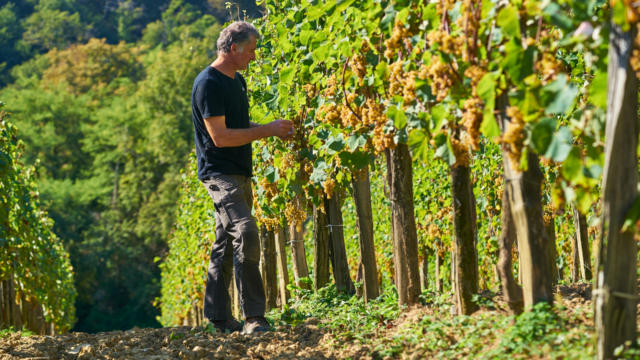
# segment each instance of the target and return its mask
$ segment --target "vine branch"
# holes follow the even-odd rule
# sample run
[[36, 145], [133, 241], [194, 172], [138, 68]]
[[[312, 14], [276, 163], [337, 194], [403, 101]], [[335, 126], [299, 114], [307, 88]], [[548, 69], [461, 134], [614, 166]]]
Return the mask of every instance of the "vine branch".
[[348, 57], [345, 61], [343, 68], [342, 75], [341, 83], [344, 96], [345, 103], [346, 105], [356, 118], [361, 122], [362, 122], [362, 120], [360, 116], [356, 113], [349, 102], [345, 86], [345, 77], [346, 69], [348, 65], [349, 60]]

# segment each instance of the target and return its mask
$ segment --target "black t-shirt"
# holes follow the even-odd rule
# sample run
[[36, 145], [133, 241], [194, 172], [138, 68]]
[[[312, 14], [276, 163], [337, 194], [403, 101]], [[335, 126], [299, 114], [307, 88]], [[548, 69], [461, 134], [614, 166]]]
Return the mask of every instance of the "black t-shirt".
[[237, 175], [252, 176], [252, 155], [251, 144], [235, 147], [216, 147], [207, 131], [204, 122], [205, 118], [224, 115], [227, 128], [249, 128], [249, 106], [245, 79], [237, 72], [234, 79], [232, 79], [213, 67], [208, 66], [195, 78], [192, 91], [192, 116], [195, 132], [195, 139], [198, 170], [198, 178], [203, 181], [211, 177], [223, 174], [228, 175]]

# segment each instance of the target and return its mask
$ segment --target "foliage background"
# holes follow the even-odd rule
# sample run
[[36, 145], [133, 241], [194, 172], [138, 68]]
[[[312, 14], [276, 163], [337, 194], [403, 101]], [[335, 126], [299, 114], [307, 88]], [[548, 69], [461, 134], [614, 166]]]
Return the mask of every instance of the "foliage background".
[[4, 1], [0, 2], [0, 97], [20, 131], [18, 136], [24, 143], [23, 162], [35, 166], [33, 181], [39, 185], [41, 204], [53, 221], [52, 229], [68, 252], [75, 273], [74, 284], [78, 294], [75, 304], [77, 320], [72, 330], [93, 332], [134, 327], [159, 326], [154, 300], [160, 296], [160, 272], [156, 258], [165, 257], [167, 250], [167, 238], [173, 225], [179, 196], [180, 172], [188, 163], [188, 153], [193, 149], [190, 97], [193, 78], [215, 58], [215, 41], [222, 24], [227, 20], [259, 15], [260, 10], [254, 1], [234, 1], [228, 6], [221, 0], [101, 0], [95, 1], [65, 0]]

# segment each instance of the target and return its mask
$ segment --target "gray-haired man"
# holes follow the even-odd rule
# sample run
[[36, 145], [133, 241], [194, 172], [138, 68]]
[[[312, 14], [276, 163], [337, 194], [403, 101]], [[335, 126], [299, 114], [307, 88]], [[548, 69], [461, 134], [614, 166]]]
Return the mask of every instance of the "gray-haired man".
[[258, 266], [260, 257], [258, 230], [255, 220], [251, 215], [252, 201], [251, 177], [252, 173], [252, 158], [251, 141], [276, 135], [285, 140], [293, 134], [292, 122], [285, 120], [277, 120], [264, 125], [253, 124], [249, 119], [246, 81], [237, 71], [246, 69], [250, 61], [255, 60], [255, 51], [259, 33], [254, 26], [245, 22], [234, 22], [222, 31], [217, 42], [218, 54], [216, 60], [195, 78], [192, 93], [192, 116], [194, 127], [199, 179], [203, 182], [214, 203], [216, 211], [216, 239], [211, 252], [205, 294], [204, 315], [221, 331], [239, 331], [243, 326], [232, 316], [228, 288], [231, 277], [231, 271], [235, 270], [236, 280], [242, 311], [246, 320], [243, 331], [248, 334], [268, 330], [269, 326], [264, 317], [265, 305], [264, 290]]

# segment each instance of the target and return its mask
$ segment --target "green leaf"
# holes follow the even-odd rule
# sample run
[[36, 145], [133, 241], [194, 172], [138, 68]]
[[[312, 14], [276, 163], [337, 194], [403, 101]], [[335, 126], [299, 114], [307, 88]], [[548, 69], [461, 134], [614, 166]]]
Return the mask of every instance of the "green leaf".
[[388, 26], [388, 27], [392, 26], [397, 12], [394, 8], [393, 4], [390, 4], [384, 11], [385, 15], [381, 21], [380, 25], [383, 27]]
[[554, 82], [544, 87], [544, 90], [552, 93], [553, 99], [549, 105], [548, 104], [545, 110], [547, 114], [564, 114], [569, 110], [575, 98], [579, 91], [577, 87], [570, 83], [568, 83], [568, 77], [564, 74], [560, 74]]
[[320, 183], [324, 181], [326, 179], [327, 175], [326, 171], [325, 171], [328, 167], [328, 165], [323, 161], [322, 161], [315, 165], [313, 172], [310, 176], [310, 182], [313, 183]]
[[497, 19], [497, 24], [501, 27], [503, 34], [516, 39], [520, 39], [521, 36], [518, 10], [512, 5], [508, 5], [499, 12]]
[[489, 139], [493, 140], [495, 138], [500, 136], [500, 129], [498, 124], [493, 113], [493, 109], [489, 110], [489, 108], [485, 108], [483, 115], [483, 120], [481, 124], [480, 130], [483, 135]]
[[307, 45], [309, 41], [315, 33], [314, 31], [308, 30], [303, 30], [300, 32], [299, 39], [300, 43], [303, 45]]
[[601, 71], [596, 73], [594, 77], [589, 86], [589, 97], [591, 102], [596, 106], [603, 109], [606, 109], [607, 103], [608, 84], [606, 71]]
[[561, 169], [562, 176], [566, 179], [569, 179], [572, 183], [576, 183], [577, 179], [582, 176], [582, 172], [583, 168], [582, 160], [580, 156], [580, 150], [574, 146], [565, 160], [563, 161]]
[[265, 170], [263, 174], [266, 179], [271, 183], [275, 183], [279, 179], [279, 175], [277, 169], [272, 166], [268, 166]]
[[449, 139], [447, 137], [446, 141], [437, 148], [435, 153], [435, 157], [440, 158], [446, 162], [451, 166], [451, 165], [455, 164], [456, 160], [453, 150], [450, 143]]
[[368, 164], [370, 160], [370, 156], [368, 153], [361, 151], [356, 151], [354, 152], [340, 152], [338, 155], [340, 159], [342, 164], [352, 169], [360, 169], [364, 168]]
[[327, 152], [330, 156], [338, 152], [343, 149], [345, 145], [345, 141], [343, 136], [342, 134], [338, 134], [338, 136], [333, 136], [329, 138], [326, 144]]
[[554, 118], [544, 118], [534, 125], [531, 134], [531, 141], [533, 148], [538, 154], [545, 154], [550, 145], [555, 131], [557, 122]]
[[351, 136], [350, 136], [348, 140], [347, 141], [347, 146], [351, 149], [349, 150], [354, 151], [363, 146], [367, 143], [367, 139], [364, 135], [360, 134], [356, 134]]
[[505, 70], [509, 77], [515, 81], [523, 81], [525, 78], [533, 73], [533, 66], [535, 51], [534, 47], [528, 47], [525, 51], [522, 47], [520, 39], [513, 39], [505, 44], [505, 56], [502, 62], [501, 67]]
[[405, 127], [407, 122], [406, 114], [401, 110], [397, 109], [397, 107], [393, 106], [389, 106], [387, 110], [387, 117], [393, 120], [394, 121], [394, 125], [397, 129], [401, 129]]
[[613, 22], [620, 26], [623, 31], [628, 31], [629, 27], [629, 23], [627, 22], [626, 13], [627, 10], [623, 1], [617, 1], [613, 7], [612, 16]]
[[388, 64], [386, 62], [382, 61], [376, 65], [375, 72], [376, 76], [381, 79], [385, 79], [388, 78], [389, 74]]
[[427, 135], [424, 130], [417, 129], [413, 129], [410, 133], [408, 142], [414, 159], [419, 160], [425, 163], [429, 161], [428, 155], [429, 153], [429, 144]]
[[544, 14], [550, 17], [553, 24], [559, 27], [564, 30], [573, 30], [573, 24], [571, 19], [563, 10], [557, 3], [551, 2], [543, 10]]
[[432, 131], [436, 131], [440, 130], [444, 120], [446, 119], [447, 112], [444, 106], [440, 104], [433, 107], [432, 107], [430, 112], [432, 121], [431, 122], [430, 130]]
[[315, 20], [319, 18], [325, 14], [325, 11], [323, 7], [317, 6], [311, 6], [307, 11], [307, 16], [306, 20], [311, 21]]
[[337, 1], [337, 5], [336, 6], [335, 11], [340, 13], [349, 7], [355, 0], [344, 0], [340, 1]]
[[485, 105], [491, 107], [492, 109], [495, 108], [495, 94], [497, 75], [493, 73], [486, 73], [478, 83], [477, 88], [477, 92], [479, 97], [484, 101]]
[[280, 71], [280, 81], [284, 83], [291, 83], [295, 75], [295, 65], [290, 65]]
[[571, 131], [566, 127], [561, 127], [553, 136], [552, 140], [544, 156], [553, 159], [554, 161], [561, 162], [565, 160], [569, 154], [571, 150], [572, 146], [572, 138]]

